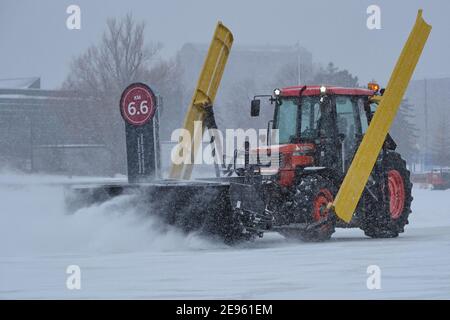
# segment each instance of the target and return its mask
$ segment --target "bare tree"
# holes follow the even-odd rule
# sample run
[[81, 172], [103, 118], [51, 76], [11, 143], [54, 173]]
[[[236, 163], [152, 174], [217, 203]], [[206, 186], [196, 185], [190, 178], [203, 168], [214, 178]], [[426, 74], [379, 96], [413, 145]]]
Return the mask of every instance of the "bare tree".
[[149, 70], [150, 64], [156, 57], [161, 48], [161, 43], [152, 43], [145, 45], [144, 38], [145, 22], [136, 23], [130, 13], [123, 18], [119, 20], [115, 18], [108, 19], [107, 24], [107, 29], [98, 45], [92, 46], [83, 54], [73, 60], [69, 75], [63, 85], [65, 88], [78, 90], [84, 93], [96, 95], [100, 94], [108, 96], [112, 93], [118, 93], [131, 82], [142, 81]]

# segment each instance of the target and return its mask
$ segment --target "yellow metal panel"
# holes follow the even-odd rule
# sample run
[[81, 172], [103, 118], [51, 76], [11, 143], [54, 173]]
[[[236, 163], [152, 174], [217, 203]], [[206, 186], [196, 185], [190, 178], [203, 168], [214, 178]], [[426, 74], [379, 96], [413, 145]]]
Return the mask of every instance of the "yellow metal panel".
[[203, 134], [206, 129], [204, 125], [200, 130], [194, 130], [194, 121], [204, 121], [206, 114], [204, 107], [213, 105], [216, 95], [233, 42], [233, 36], [230, 30], [220, 22], [218, 22], [215, 32], [206, 57], [192, 100], [185, 117], [184, 124], [184, 129], [188, 130], [191, 136], [191, 151], [184, 155], [182, 148], [178, 147], [177, 152], [180, 156], [185, 158], [190, 157], [190, 164], [172, 164], [170, 178], [179, 179], [189, 179], [191, 175], [194, 161], [198, 148], [202, 141]]
[[393, 121], [423, 49], [432, 27], [426, 23], [422, 17], [422, 10], [419, 10], [416, 22], [404, 47], [389, 81], [388, 85], [366, 133], [357, 151], [349, 169], [340, 188], [333, 204], [336, 214], [344, 221], [349, 222], [352, 217], [371, 172]]

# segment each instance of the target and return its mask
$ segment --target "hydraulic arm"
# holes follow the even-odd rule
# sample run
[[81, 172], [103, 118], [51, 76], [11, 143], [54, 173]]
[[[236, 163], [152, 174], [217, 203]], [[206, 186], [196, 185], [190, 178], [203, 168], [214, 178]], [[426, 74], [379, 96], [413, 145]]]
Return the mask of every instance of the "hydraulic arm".
[[[212, 108], [231, 48], [233, 41], [233, 36], [230, 30], [219, 21], [212, 40], [190, 105], [184, 120], [184, 127], [190, 134], [191, 140], [188, 144], [190, 148], [182, 147], [182, 143], [179, 143], [175, 152], [183, 160], [182, 163], [172, 164], [170, 174], [170, 178], [177, 179], [190, 179], [195, 158], [199, 147], [202, 142], [203, 134], [208, 128], [208, 124], [215, 123]], [[202, 125], [200, 129], [195, 127], [195, 121], [201, 121]]]

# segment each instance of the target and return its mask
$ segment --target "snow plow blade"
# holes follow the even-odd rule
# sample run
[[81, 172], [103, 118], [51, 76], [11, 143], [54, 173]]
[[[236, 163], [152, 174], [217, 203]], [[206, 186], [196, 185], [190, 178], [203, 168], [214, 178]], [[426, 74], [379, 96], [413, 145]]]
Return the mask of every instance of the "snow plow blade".
[[113, 198], [121, 196], [128, 196], [133, 197], [133, 209], [140, 214], [157, 217], [166, 224], [174, 226], [187, 233], [195, 231], [207, 236], [218, 237], [226, 243], [230, 243], [240, 238], [243, 230], [238, 221], [234, 216], [229, 199], [229, 191], [230, 183], [226, 181], [188, 181], [162, 180], [149, 183], [129, 184], [112, 184], [93, 187], [92, 185], [78, 185], [73, 188], [68, 188], [66, 192], [66, 203], [67, 211], [72, 213], [82, 208], [101, 204]]
[[333, 204], [334, 210], [338, 217], [347, 222], [351, 220], [362, 193], [370, 175], [388, 132], [392, 124], [416, 66], [431, 30], [431, 26], [426, 23], [422, 17], [422, 10], [419, 10], [415, 24], [397, 62], [380, 103], [373, 117], [340, 188]]
[[[218, 22], [215, 32], [206, 57], [192, 100], [185, 117], [183, 128], [189, 132], [191, 137], [190, 150], [187, 154], [183, 154], [183, 150], [180, 142], [175, 153], [179, 155], [180, 159], [183, 159], [182, 163], [178, 164], [173, 163], [170, 172], [170, 178], [187, 180], [190, 179], [196, 154], [204, 133], [207, 128], [205, 120], [209, 112], [212, 112], [212, 108], [231, 48], [233, 41], [233, 36], [230, 30], [220, 22]], [[202, 125], [201, 130], [194, 130], [195, 125], [195, 121], [201, 121]]]

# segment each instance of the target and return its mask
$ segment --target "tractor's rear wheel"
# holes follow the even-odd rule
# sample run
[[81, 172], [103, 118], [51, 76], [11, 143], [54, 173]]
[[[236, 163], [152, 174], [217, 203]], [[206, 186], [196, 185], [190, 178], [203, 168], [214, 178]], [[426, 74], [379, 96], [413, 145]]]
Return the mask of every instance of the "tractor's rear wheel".
[[306, 228], [293, 229], [280, 231], [286, 238], [291, 238], [300, 239], [304, 241], [313, 242], [325, 241], [330, 239], [335, 230], [336, 219], [333, 212], [327, 207], [329, 203], [332, 203], [336, 194], [337, 190], [334, 183], [328, 179], [319, 175], [314, 174], [303, 177], [295, 188], [293, 217], [294, 223], [306, 225]]
[[406, 163], [397, 152], [388, 152], [383, 162], [383, 169], [379, 176], [377, 183], [379, 187], [379, 195], [382, 199], [378, 201], [371, 199], [366, 202], [366, 206], [365, 215], [361, 223], [361, 228], [367, 236], [374, 238], [390, 238], [397, 237], [400, 233], [404, 232], [404, 228], [408, 221], [409, 214], [411, 213], [412, 191], [412, 184], [410, 181], [410, 173], [406, 166]]

